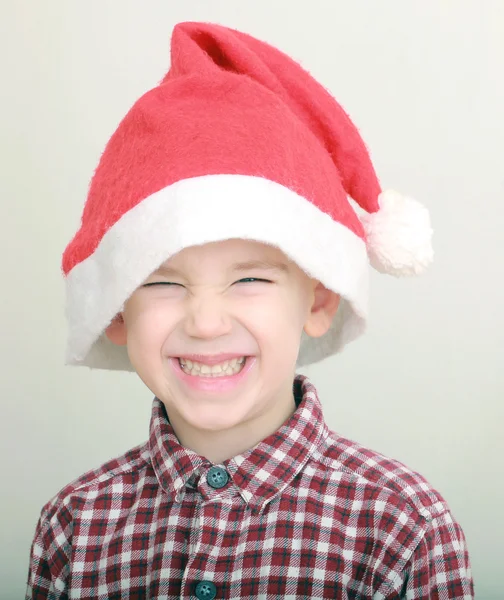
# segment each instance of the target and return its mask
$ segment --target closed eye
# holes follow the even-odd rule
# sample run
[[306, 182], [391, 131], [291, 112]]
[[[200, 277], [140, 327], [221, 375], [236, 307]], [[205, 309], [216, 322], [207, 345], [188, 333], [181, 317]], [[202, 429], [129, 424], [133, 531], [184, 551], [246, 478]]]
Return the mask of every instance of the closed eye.
[[242, 283], [257, 282], [261, 282], [272, 283], [272, 281], [264, 279], [259, 278], [255, 278], [249, 277], [250, 278], [245, 278], [241, 279], [234, 283]]
[[183, 288], [182, 284], [175, 283], [171, 282], [151, 282], [143, 285], [143, 287], [155, 286], [158, 285], [177, 286], [182, 286]]

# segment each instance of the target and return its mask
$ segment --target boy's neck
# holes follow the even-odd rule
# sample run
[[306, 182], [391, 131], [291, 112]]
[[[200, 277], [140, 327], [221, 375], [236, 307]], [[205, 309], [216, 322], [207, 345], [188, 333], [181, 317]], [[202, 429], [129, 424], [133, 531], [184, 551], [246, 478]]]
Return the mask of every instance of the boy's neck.
[[292, 416], [296, 409], [296, 405], [294, 395], [291, 390], [290, 394], [280, 401], [275, 402], [275, 410], [243, 422], [229, 430], [205, 431], [188, 427], [186, 423], [181, 427], [176, 415], [169, 415], [170, 422], [181, 445], [206, 458], [214, 464], [221, 464], [226, 460], [241, 454], [254, 447], [260, 442], [276, 431]]

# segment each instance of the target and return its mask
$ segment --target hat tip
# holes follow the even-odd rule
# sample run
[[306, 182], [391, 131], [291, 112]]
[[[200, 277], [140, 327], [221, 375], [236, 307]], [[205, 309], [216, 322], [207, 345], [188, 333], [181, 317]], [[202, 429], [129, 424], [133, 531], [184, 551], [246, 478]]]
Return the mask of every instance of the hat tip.
[[374, 213], [361, 215], [361, 220], [365, 228], [367, 246], [370, 263], [377, 271], [399, 277], [416, 276], [424, 273], [433, 261], [432, 237], [433, 233], [429, 212], [425, 206], [411, 198], [393, 190], [388, 190], [381, 193], [378, 198], [380, 209]]

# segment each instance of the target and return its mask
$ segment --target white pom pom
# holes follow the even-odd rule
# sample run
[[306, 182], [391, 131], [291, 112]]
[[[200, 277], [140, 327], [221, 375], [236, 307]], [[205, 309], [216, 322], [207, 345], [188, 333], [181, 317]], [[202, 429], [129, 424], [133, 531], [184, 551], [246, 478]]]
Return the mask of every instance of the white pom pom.
[[366, 231], [368, 254], [371, 265], [380, 272], [398, 276], [418, 275], [424, 271], [431, 263], [433, 259], [432, 236], [433, 232], [428, 211], [423, 205], [411, 198], [403, 196], [397, 192], [390, 190], [380, 193], [379, 200], [380, 209], [377, 213], [364, 214], [360, 217]]

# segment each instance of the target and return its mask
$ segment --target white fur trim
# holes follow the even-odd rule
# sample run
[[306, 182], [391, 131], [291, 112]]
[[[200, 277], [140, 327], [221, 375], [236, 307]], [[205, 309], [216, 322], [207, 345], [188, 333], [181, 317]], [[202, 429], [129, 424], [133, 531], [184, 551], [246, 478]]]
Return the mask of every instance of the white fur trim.
[[338, 351], [364, 331], [367, 312], [369, 267], [365, 243], [362, 239], [290, 189], [264, 178], [239, 175], [209, 175], [180, 181], [153, 194], [125, 214], [104, 236], [94, 253], [71, 270], [66, 279], [67, 303], [66, 311], [69, 329], [66, 363], [113, 370], [133, 370], [125, 347], [112, 344], [103, 332], [115, 316], [122, 310], [126, 301], [138, 286], [165, 261], [185, 247], [233, 238], [251, 239], [277, 246], [311, 276], [320, 280], [328, 288], [340, 294], [342, 298], [332, 329], [322, 338], [303, 336], [298, 361], [298, 367], [316, 362]]
[[411, 198], [404, 196], [392, 190], [381, 192], [379, 199], [380, 211], [369, 214], [361, 214], [360, 217], [365, 229], [370, 263], [378, 272], [399, 276], [417, 275], [423, 272], [431, 263], [433, 259], [432, 236], [433, 232], [428, 211], [423, 205]]

